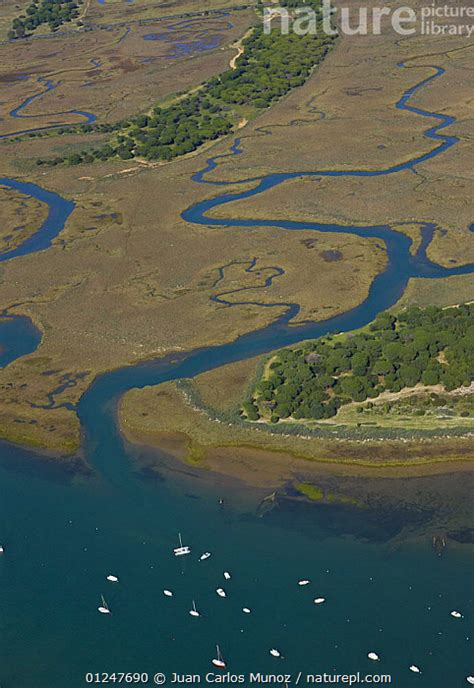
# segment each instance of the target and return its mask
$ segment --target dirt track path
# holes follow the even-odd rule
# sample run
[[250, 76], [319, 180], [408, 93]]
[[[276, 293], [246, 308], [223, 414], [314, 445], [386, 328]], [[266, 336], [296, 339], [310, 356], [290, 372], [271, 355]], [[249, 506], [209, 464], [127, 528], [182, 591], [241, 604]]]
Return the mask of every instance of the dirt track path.
[[236, 70], [236, 63], [239, 57], [244, 53], [244, 49], [242, 46], [238, 46], [237, 49], [237, 54], [231, 58], [230, 62], [229, 60], [229, 65], [232, 70]]
[[241, 43], [254, 31], [253, 27], [251, 27], [238, 41], [230, 47], [237, 49], [237, 54], [233, 56], [229, 62], [229, 67], [234, 71], [237, 67], [237, 61], [240, 56], [244, 53], [244, 48]]

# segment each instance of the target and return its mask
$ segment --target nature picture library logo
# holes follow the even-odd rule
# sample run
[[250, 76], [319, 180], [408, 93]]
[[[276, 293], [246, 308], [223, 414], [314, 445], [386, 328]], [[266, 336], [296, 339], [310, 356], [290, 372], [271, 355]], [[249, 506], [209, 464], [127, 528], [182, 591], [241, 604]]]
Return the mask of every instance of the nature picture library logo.
[[361, 4], [356, 7], [342, 4], [335, 7], [330, 0], [322, 0], [322, 8], [316, 10], [307, 6], [294, 8], [280, 7], [265, 7], [263, 16], [264, 32], [268, 33], [278, 25], [282, 34], [304, 35], [321, 33], [332, 36], [340, 34], [352, 36], [357, 35], [381, 35], [383, 26], [388, 22], [394, 32], [402, 36], [417, 34], [437, 36], [460, 36], [471, 37], [474, 33], [474, 4], [466, 5], [458, 3], [442, 3], [438, 2], [414, 7], [408, 5], [398, 6], [366, 6]]

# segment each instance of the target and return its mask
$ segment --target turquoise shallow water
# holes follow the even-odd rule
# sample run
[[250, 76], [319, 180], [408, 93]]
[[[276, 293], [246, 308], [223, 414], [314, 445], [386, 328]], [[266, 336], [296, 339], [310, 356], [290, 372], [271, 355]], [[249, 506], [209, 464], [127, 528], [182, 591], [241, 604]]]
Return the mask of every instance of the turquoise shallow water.
[[[81, 479], [47, 466], [24, 450], [0, 444], [0, 540], [7, 550], [0, 560], [0, 685], [5, 688], [75, 688], [82, 685], [87, 671], [203, 672], [210, 670], [215, 644], [220, 643], [231, 671], [391, 673], [396, 687], [450, 688], [464, 683], [472, 668], [472, 556], [470, 546], [452, 544], [441, 558], [431, 548], [431, 536], [453, 524], [469, 526], [471, 482], [464, 476], [368, 485], [371, 508], [361, 513], [346, 507], [323, 508], [284, 500], [263, 517], [256, 510], [262, 495], [211, 475], [190, 475], [163, 460], [162, 480], [147, 480], [133, 472], [135, 450], [122, 444], [115, 425], [115, 404], [126, 389], [190, 375], [299, 340], [364, 324], [399, 298], [410, 276], [434, 278], [473, 272], [473, 265], [448, 270], [432, 264], [425, 255], [434, 227], [420, 220], [425, 238], [416, 256], [409, 256], [410, 240], [388, 227], [347, 227], [314, 223], [211, 219], [206, 215], [214, 207], [259, 193], [299, 174], [278, 174], [255, 180], [255, 188], [237, 195], [226, 194], [187, 209], [182, 216], [190, 222], [233, 229], [243, 226], [277, 225], [288, 231], [343, 232], [376, 237], [386, 244], [389, 266], [372, 284], [368, 298], [359, 307], [330, 321], [293, 328], [288, 323], [299, 307], [293, 304], [272, 325], [229, 344], [115, 371], [99, 377], [81, 400], [77, 409], [84, 432], [84, 453], [96, 470], [95, 478]], [[0, 182], [47, 202], [51, 211], [41, 230], [14, 251], [0, 255], [0, 261], [46, 249], [61, 230], [75, 204], [32, 184], [2, 178]], [[373, 176], [397, 174], [456, 145], [457, 138], [438, 133], [455, 119], [422, 111], [407, 104], [416, 91], [444, 73], [436, 67], [434, 75], [407, 91], [396, 106], [438, 121], [424, 133], [437, 144], [430, 154], [386, 170], [312, 174]], [[22, 319], [10, 321], [0, 323], [0, 335], [7, 344], [8, 355], [3, 365], [37, 347], [40, 335]], [[192, 556], [178, 560], [171, 554], [180, 530], [193, 549]], [[97, 613], [101, 593], [105, 595], [113, 613], [109, 618]], [[194, 179], [203, 183], [217, 163], [215, 158]], [[193, 598], [202, 612], [200, 620], [187, 615]], [[115, 587], [104, 580], [107, 573], [117, 573], [122, 581]], [[382, 656], [379, 664], [370, 663], [365, 655], [372, 650]], [[286, 659], [274, 660], [268, 651], [276, 645]], [[214, 556], [199, 564], [198, 555], [209, 548]], [[214, 591], [221, 584], [230, 594], [224, 601]], [[449, 612], [459, 607], [466, 618], [452, 620]], [[408, 672], [411, 662], [424, 669], [420, 676]], [[175, 590], [172, 601], [161, 595], [164, 587]], [[298, 578], [311, 578], [311, 586], [298, 588]], [[326, 596], [326, 604], [315, 607], [313, 597]], [[233, 579], [224, 584], [222, 571], [231, 570]], [[240, 612], [244, 604], [254, 609], [249, 617]], [[230, 151], [239, 155], [238, 141]], [[224, 508], [217, 502], [224, 495]]]

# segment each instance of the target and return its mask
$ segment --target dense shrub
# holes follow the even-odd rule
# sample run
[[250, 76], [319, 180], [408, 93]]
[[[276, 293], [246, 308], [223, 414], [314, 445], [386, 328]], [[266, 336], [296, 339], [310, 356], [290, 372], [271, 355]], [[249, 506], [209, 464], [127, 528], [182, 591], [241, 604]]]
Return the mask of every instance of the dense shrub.
[[265, 415], [265, 409], [270, 407], [273, 418], [319, 419], [333, 417], [341, 405], [354, 401], [360, 402], [377, 396], [384, 391], [397, 392], [406, 387], [412, 387], [420, 383], [427, 385], [441, 384], [448, 391], [471, 383], [474, 378], [474, 304], [444, 309], [433, 307], [423, 309], [412, 307], [396, 315], [383, 313], [364, 331], [339, 338], [326, 337], [298, 348], [281, 350], [271, 363], [269, 376], [257, 384], [253, 395], [252, 414]]

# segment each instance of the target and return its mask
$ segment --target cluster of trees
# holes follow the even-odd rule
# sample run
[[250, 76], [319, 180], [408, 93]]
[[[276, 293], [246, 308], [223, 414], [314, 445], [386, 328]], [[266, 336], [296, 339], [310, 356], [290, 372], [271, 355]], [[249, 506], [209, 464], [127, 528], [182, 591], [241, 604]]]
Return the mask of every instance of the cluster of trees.
[[13, 20], [12, 27], [8, 33], [8, 38], [12, 40], [17, 38], [21, 38], [32, 32], [41, 25], [48, 24], [52, 32], [65, 23], [73, 20], [79, 18], [79, 4], [82, 4], [82, 0], [49, 0], [34, 0], [26, 9], [26, 13], [21, 15]]
[[258, 27], [245, 41], [244, 52], [240, 57], [235, 70], [229, 70], [208, 82], [209, 94], [220, 107], [232, 105], [249, 105], [259, 108], [265, 108], [292, 89], [303, 84], [313, 67], [323, 59], [331, 40], [328, 36], [309, 35], [299, 36], [291, 32], [285, 36], [276, 28], [269, 34], [265, 34], [262, 27]]
[[413, 387], [420, 382], [426, 385], [442, 384], [447, 391], [470, 384], [474, 377], [474, 304], [445, 309], [430, 307], [423, 309], [412, 307], [396, 315], [386, 312], [379, 315], [366, 331], [337, 337], [327, 337], [297, 349], [284, 349], [275, 356], [269, 367], [270, 373], [260, 380], [251, 399], [243, 403], [243, 412], [249, 420], [258, 420], [261, 416], [274, 422], [290, 417], [297, 419], [321, 419], [333, 417], [342, 405], [354, 401], [361, 402], [387, 391], [397, 392], [406, 387]]
[[[43, 159], [37, 159], [35, 164], [39, 165], [54, 166], [63, 164], [72, 165], [76, 165], [82, 163], [91, 163], [96, 160], [100, 160], [104, 161], [114, 155], [114, 149], [111, 145], [107, 144], [98, 148], [91, 148], [85, 149], [79, 152], [72, 152], [66, 155]], [[113, 124], [85, 125], [80, 129], [84, 132], [106, 133], [120, 130], [126, 124], [122, 121]], [[76, 127], [61, 127], [55, 131], [62, 134], [75, 133], [78, 131]], [[52, 132], [31, 132], [27, 137], [35, 138], [47, 135], [52, 135]]]
[[[110, 125], [110, 129], [118, 131], [115, 140], [98, 148], [76, 152], [60, 157], [36, 160], [38, 165], [55, 165], [63, 163], [74, 165], [83, 162], [89, 163], [95, 160], [105, 160], [117, 156], [125, 160], [140, 157], [150, 160], [163, 160], [168, 161], [175, 157], [191, 152], [206, 141], [215, 139], [229, 132], [232, 128], [232, 123], [224, 117], [213, 112], [205, 102], [200, 109], [196, 101], [200, 102], [200, 97], [197, 96], [165, 109], [156, 107], [151, 115], [140, 115], [125, 127]], [[104, 124], [96, 128], [88, 124], [82, 131], [104, 131]], [[75, 131], [69, 128], [64, 131]]]
[[[236, 121], [238, 107], [266, 108], [293, 88], [303, 84], [313, 67], [321, 61], [328, 49], [332, 39], [321, 32], [321, 36], [313, 35], [298, 36], [293, 33], [284, 36], [277, 28], [266, 35], [261, 25], [246, 39], [244, 52], [239, 58], [236, 69], [230, 69], [206, 82], [199, 91], [188, 95], [168, 107], [155, 107], [151, 113], [132, 118], [120, 126], [114, 140], [98, 150], [51, 160], [38, 160], [40, 165], [66, 162], [70, 164], [97, 159], [105, 159], [118, 156], [123, 159], [138, 157], [150, 160], [169, 160], [195, 150], [205, 142], [214, 140], [232, 130]], [[101, 131], [99, 124], [75, 129], [82, 132]]]

